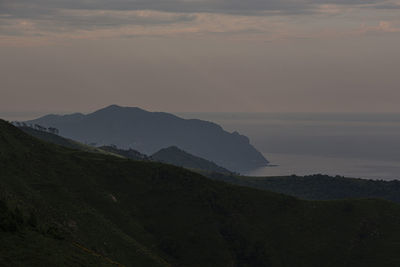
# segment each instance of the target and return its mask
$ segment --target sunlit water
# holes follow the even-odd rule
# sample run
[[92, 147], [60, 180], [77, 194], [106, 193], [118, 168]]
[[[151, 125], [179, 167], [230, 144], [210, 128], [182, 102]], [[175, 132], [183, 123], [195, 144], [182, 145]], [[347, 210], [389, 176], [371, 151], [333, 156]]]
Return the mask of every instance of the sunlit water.
[[216, 122], [229, 131], [236, 130], [250, 138], [253, 145], [264, 154], [273, 166], [253, 170], [246, 174], [258, 176], [289, 175], [293, 174], [304, 175], [320, 173], [325, 174], [374, 179], [400, 179], [400, 114], [334, 114], [330, 113], [320, 114], [290, 113], [281, 114], [261, 113], [181, 113], [178, 115], [188, 118], [198, 118]]

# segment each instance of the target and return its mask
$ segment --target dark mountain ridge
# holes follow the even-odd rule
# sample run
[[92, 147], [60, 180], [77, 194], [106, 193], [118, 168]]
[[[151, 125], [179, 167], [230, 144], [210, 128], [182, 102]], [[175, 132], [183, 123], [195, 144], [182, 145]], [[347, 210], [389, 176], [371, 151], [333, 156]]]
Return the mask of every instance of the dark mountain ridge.
[[151, 157], [150, 157], [135, 150], [131, 149], [125, 149], [127, 150], [117, 148], [116, 146], [100, 146], [99, 149], [115, 154], [134, 160], [151, 160]]
[[209, 172], [216, 172], [231, 175], [232, 172], [224, 168], [219, 166], [212, 162], [192, 155], [182, 150], [175, 146], [173, 146], [166, 148], [162, 149], [151, 156], [152, 159], [157, 161], [174, 165], [194, 170], [197, 170]]
[[199, 172], [205, 172], [207, 173], [218, 172], [231, 175], [233, 173], [226, 169], [221, 167], [210, 161], [192, 155], [176, 147], [171, 147], [162, 149], [151, 156], [148, 156], [132, 149], [120, 149], [113, 145], [97, 147], [86, 145], [70, 139], [46, 131], [40, 130], [25, 126], [16, 126], [26, 133], [43, 141], [82, 151], [105, 154], [123, 157], [134, 160], [142, 160], [163, 162], [169, 164], [190, 169]]
[[221, 126], [214, 123], [195, 119], [184, 119], [168, 113], [160, 112], [150, 112], [134, 107], [122, 107], [113, 105], [89, 114], [49, 115], [27, 122], [42, 125], [46, 127], [54, 127], [60, 130], [60, 135], [85, 143], [95, 143], [99, 146], [113, 144], [121, 148], [131, 148], [150, 155], [165, 147], [176, 146], [196, 156], [210, 160], [223, 167], [233, 171], [244, 171], [267, 165], [268, 161], [250, 143], [248, 138], [235, 132], [231, 133], [224, 131]]

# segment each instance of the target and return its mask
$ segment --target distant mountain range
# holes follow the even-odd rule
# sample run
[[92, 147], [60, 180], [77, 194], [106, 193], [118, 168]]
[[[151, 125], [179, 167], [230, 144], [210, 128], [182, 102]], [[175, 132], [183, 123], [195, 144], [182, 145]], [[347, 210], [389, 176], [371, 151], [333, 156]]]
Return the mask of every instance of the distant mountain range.
[[32, 136], [47, 142], [78, 150], [89, 152], [112, 155], [119, 157], [122, 157], [134, 160], [141, 160], [161, 162], [193, 170], [198, 172], [211, 174], [217, 172], [226, 175], [231, 175], [232, 172], [224, 168], [219, 166], [212, 162], [207, 160], [190, 154], [174, 146], [162, 149], [150, 156], [148, 156], [133, 149], [121, 149], [114, 146], [107, 146], [95, 147], [78, 142], [46, 131], [25, 126], [20, 127], [20, 129]]
[[176, 146], [193, 155], [212, 161], [225, 168], [234, 171], [241, 172], [264, 166], [269, 163], [264, 156], [251, 145], [248, 138], [236, 132], [230, 133], [226, 131], [220, 126], [214, 123], [195, 119], [183, 119], [172, 114], [160, 112], [150, 112], [134, 107], [123, 107], [114, 105], [105, 108], [86, 115], [79, 113], [67, 115], [49, 115], [26, 122], [59, 129], [61, 135], [84, 143], [92, 143], [98, 146], [114, 144], [118, 147], [127, 149], [132, 148], [145, 154], [150, 155], [165, 147]]

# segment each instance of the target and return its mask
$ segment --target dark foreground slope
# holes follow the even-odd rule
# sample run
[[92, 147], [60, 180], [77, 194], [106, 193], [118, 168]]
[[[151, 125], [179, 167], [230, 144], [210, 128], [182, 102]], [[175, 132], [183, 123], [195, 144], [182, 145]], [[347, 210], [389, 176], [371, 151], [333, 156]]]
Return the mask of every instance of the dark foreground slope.
[[[102, 260], [106, 257], [129, 266], [398, 266], [400, 262], [400, 209], [397, 204], [378, 200], [330, 201], [303, 201], [290, 197], [213, 181], [184, 169], [158, 163], [133, 161], [99, 154], [75, 151], [38, 141], [10, 125], [0, 121], [0, 188], [2, 197], [13, 212], [16, 206], [24, 215], [20, 221], [27, 226], [32, 215], [36, 218], [39, 231], [33, 227], [12, 232], [0, 228], [0, 238], [12, 240], [0, 245], [0, 255], [8, 261], [24, 260], [27, 265], [42, 253], [38, 247], [49, 250], [48, 265], [57, 265], [55, 254], [69, 263], [70, 245], [77, 244], [90, 250], [77, 250], [98, 253], [83, 256], [102, 255], [94, 259]], [[86, 266], [100, 264], [94, 263], [81, 263]], [[81, 261], [78, 256], [72, 258], [76, 261]]]
[[248, 138], [235, 132], [231, 133], [225, 131], [217, 124], [205, 121], [192, 119], [192, 120], [183, 119], [171, 114], [160, 112], [149, 112], [138, 108], [118, 106], [114, 105], [86, 115], [76, 114], [60, 116], [56, 115], [50, 115], [28, 122], [49, 127], [55, 127], [59, 129], [61, 135], [85, 143], [95, 143], [99, 146], [113, 144], [121, 148], [132, 148], [146, 154], [150, 155], [163, 148], [175, 145], [192, 154], [212, 161], [223, 167], [233, 171], [240, 171], [252, 169], [266, 165], [268, 161], [250, 143]]

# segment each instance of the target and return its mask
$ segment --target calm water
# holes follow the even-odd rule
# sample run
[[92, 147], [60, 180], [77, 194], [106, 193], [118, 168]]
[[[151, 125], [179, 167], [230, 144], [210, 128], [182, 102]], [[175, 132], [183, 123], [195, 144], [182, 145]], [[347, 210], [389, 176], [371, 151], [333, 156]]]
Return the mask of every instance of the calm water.
[[327, 113], [323, 114], [287, 113], [283, 114], [259, 113], [181, 113], [177, 115], [187, 118], [197, 118], [216, 122], [229, 131], [237, 131], [250, 137], [252, 144], [274, 165], [279, 166], [262, 168], [252, 171], [246, 174], [259, 176], [280, 175], [289, 175], [294, 174], [303, 175], [319, 173], [333, 175], [375, 179], [400, 179], [400, 114], [335, 114]]

